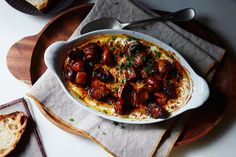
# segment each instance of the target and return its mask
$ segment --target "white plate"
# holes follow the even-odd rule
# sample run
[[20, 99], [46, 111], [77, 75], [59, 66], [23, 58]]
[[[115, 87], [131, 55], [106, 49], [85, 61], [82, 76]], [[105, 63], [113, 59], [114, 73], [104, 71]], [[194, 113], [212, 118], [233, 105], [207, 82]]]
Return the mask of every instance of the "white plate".
[[[59, 41], [49, 46], [45, 53], [44, 59], [47, 66], [49, 70], [53, 72], [59, 81], [63, 89], [66, 93], [75, 103], [94, 114], [113, 121], [132, 124], [144, 124], [160, 122], [164, 120], [172, 118], [188, 110], [196, 108], [202, 105], [206, 101], [209, 96], [209, 88], [205, 80], [195, 73], [185, 59], [175, 50], [171, 47], [161, 41], [157, 39], [144, 34], [132, 31], [123, 30], [119, 30], [103, 29], [105, 30], [100, 30], [88, 33], [81, 36], [73, 40], [69, 41]], [[188, 71], [191, 79], [190, 83], [191, 87], [191, 95], [189, 100], [186, 104], [176, 111], [171, 113], [169, 117], [165, 119], [156, 119], [150, 118], [142, 120], [134, 120], [128, 119], [107, 115], [103, 112], [99, 112], [96, 110], [89, 107], [81, 101], [74, 97], [68, 90], [64, 80], [63, 75], [62, 69], [67, 53], [66, 53], [69, 48], [75, 45], [80, 41], [82, 41], [89, 37], [100, 34], [126, 34], [132, 36], [136, 38], [141, 38], [147, 41], [149, 41], [158, 45], [164, 49], [172, 52], [176, 55], [179, 60], [180, 64], [185, 67]]]

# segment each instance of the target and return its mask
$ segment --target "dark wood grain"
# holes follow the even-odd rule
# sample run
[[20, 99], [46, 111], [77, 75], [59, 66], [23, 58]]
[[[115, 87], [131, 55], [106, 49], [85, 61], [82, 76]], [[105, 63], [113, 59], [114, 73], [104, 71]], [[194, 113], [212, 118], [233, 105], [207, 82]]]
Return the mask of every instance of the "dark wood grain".
[[178, 140], [177, 145], [189, 143], [194, 141], [204, 136], [212, 130], [221, 120], [225, 114], [236, 114], [236, 108], [235, 104], [236, 100], [236, 64], [234, 60], [230, 56], [226, 55], [223, 61], [220, 65], [211, 84], [210, 85], [211, 89], [211, 93], [210, 97], [206, 103], [201, 107], [195, 110], [193, 116], [192, 116]]
[[20, 40], [13, 45], [10, 49], [7, 56], [7, 66], [10, 71], [17, 79], [21, 80], [29, 85], [34, 84], [38, 79], [46, 70], [46, 66], [43, 59], [44, 53], [47, 47], [56, 41], [61, 40], [67, 40], [92, 8], [93, 4], [85, 4], [87, 5], [82, 5], [68, 10], [60, 14], [52, 20], [45, 26], [41, 32], [33, 36], [26, 37]]
[[7, 64], [8, 68], [10, 71], [14, 76], [16, 78], [24, 82], [29, 85], [31, 85], [35, 82], [32, 82], [31, 72], [31, 61], [33, 53], [34, 48], [38, 40], [40, 35], [38, 34], [34, 36], [32, 36], [26, 37], [20, 40], [13, 45], [10, 49], [7, 55]]
[[[44, 72], [46, 69], [43, 59], [45, 49], [52, 43], [59, 40], [67, 40], [75, 29], [81, 22], [92, 8], [93, 4], [88, 4], [86, 5], [78, 6], [62, 13], [50, 21], [40, 33], [34, 36], [24, 38], [14, 44], [8, 52], [7, 63], [9, 69], [16, 78], [30, 85], [34, 84], [37, 80]], [[235, 79], [236, 73], [235, 74], [236, 65], [227, 54], [221, 64], [211, 85], [211, 97], [202, 107], [196, 110], [183, 132], [178, 140], [176, 145], [179, 145], [191, 142], [202, 137], [212, 130], [219, 122], [223, 116], [227, 103], [233, 104], [236, 100], [235, 93], [236, 87], [235, 83], [236, 77]], [[177, 23], [178, 25], [191, 32], [217, 45], [224, 47], [217, 36], [203, 25], [196, 21], [192, 21], [185, 23]], [[43, 106], [38, 105], [39, 108], [44, 111], [44, 115], [56, 125], [70, 132], [75, 132], [75, 130], [70, 129], [59, 120], [55, 121], [55, 117], [52, 117], [48, 112], [44, 110]], [[225, 79], [221, 79], [223, 76]]]

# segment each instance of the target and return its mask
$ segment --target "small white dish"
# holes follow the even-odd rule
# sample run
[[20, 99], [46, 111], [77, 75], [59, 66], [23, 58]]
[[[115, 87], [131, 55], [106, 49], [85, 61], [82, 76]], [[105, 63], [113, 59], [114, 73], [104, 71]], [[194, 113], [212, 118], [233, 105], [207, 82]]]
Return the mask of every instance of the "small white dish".
[[[78, 37], [76, 39], [69, 41], [60, 41], [56, 42], [50, 46], [48, 48], [45, 53], [44, 59], [45, 63], [49, 70], [53, 72], [59, 81], [60, 84], [65, 92], [75, 103], [94, 114], [113, 121], [132, 124], [144, 124], [160, 122], [174, 117], [184, 112], [189, 110], [194, 109], [200, 106], [208, 99], [209, 95], [209, 88], [205, 80], [195, 73], [185, 59], [175, 50], [171, 47], [161, 41], [157, 39], [144, 34], [132, 31], [122, 30], [116, 30], [106, 29], [104, 30], [100, 30], [88, 33]], [[189, 99], [186, 104], [176, 111], [171, 113], [169, 117], [165, 119], [156, 119], [150, 118], [142, 120], [138, 120], [128, 119], [107, 115], [105, 113], [99, 112], [89, 107], [83, 102], [73, 96], [68, 90], [64, 80], [63, 75], [62, 69], [67, 53], [66, 53], [69, 48], [75, 46], [78, 42], [95, 35], [99, 35], [102, 34], [126, 34], [132, 36], [136, 38], [141, 38], [145, 40], [149, 41], [158, 45], [164, 49], [172, 52], [176, 55], [179, 60], [180, 64], [186, 68], [189, 73], [191, 80], [191, 94]]]

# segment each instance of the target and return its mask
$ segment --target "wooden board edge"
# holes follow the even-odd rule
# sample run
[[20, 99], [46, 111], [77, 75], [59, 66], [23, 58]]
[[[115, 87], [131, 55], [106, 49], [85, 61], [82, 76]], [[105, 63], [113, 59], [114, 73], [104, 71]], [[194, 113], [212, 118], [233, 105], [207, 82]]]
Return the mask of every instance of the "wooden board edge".
[[72, 134], [81, 136], [89, 139], [93, 141], [103, 148], [106, 151], [111, 155], [115, 157], [117, 156], [112, 152], [100, 142], [95, 138], [91, 135], [83, 130], [78, 129], [69, 124], [56, 115], [45, 108], [43, 104], [39, 101], [32, 95], [29, 93], [27, 93], [26, 96], [33, 100], [39, 110], [45, 117], [47, 119], [53, 124], [59, 128], [67, 132]]
[[[6, 61], [8, 69], [13, 76], [17, 79], [22, 81], [28, 85], [32, 85], [31, 78], [31, 72], [30, 70], [31, 66], [31, 62], [26, 62], [29, 60], [31, 60], [32, 56], [32, 51], [30, 50], [33, 50], [35, 45], [34, 43], [36, 43], [39, 37], [39, 34], [35, 34], [37, 35], [25, 37], [21, 39], [12, 45], [9, 50], [7, 54]], [[24, 47], [20, 47], [19, 45], [24, 43]], [[22, 66], [22, 68], [19, 68], [18, 64]]]

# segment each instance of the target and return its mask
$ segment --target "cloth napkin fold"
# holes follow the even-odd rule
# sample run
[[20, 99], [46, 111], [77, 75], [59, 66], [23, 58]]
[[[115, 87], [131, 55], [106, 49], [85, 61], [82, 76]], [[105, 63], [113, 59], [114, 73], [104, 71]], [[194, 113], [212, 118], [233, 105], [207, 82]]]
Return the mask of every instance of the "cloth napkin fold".
[[[156, 156], [166, 156], [172, 147], [181, 131], [182, 124], [174, 125], [175, 119], [156, 124], [140, 125], [117, 124], [105, 119], [96, 116], [81, 108], [68, 98], [60, 86], [54, 74], [47, 70], [37, 82], [32, 87], [29, 94], [32, 98], [44, 105], [45, 109], [57, 117], [64, 122], [70, 127], [76, 130], [85, 136], [91, 139], [100, 145], [110, 153], [115, 156], [127, 157], [131, 157], [135, 156], [139, 157], [154, 156], [157, 146], [163, 151]], [[213, 75], [214, 70], [218, 62], [220, 62], [224, 53], [223, 49], [204, 40], [180, 28], [172, 23], [155, 22], [141, 27], [134, 27], [132, 30], [144, 33], [159, 39], [169, 44], [184, 56], [184, 57], [201, 76]], [[91, 21], [101, 17], [115, 17], [119, 19], [123, 22], [138, 20], [149, 18], [157, 15], [135, 5], [133, 1], [123, 0], [97, 0], [96, 4], [88, 15], [78, 28], [75, 31], [71, 37], [70, 40], [78, 36], [82, 26]], [[164, 147], [159, 144], [164, 134], [171, 126], [172, 128], [173, 136], [164, 141], [163, 145], [169, 147]]]

